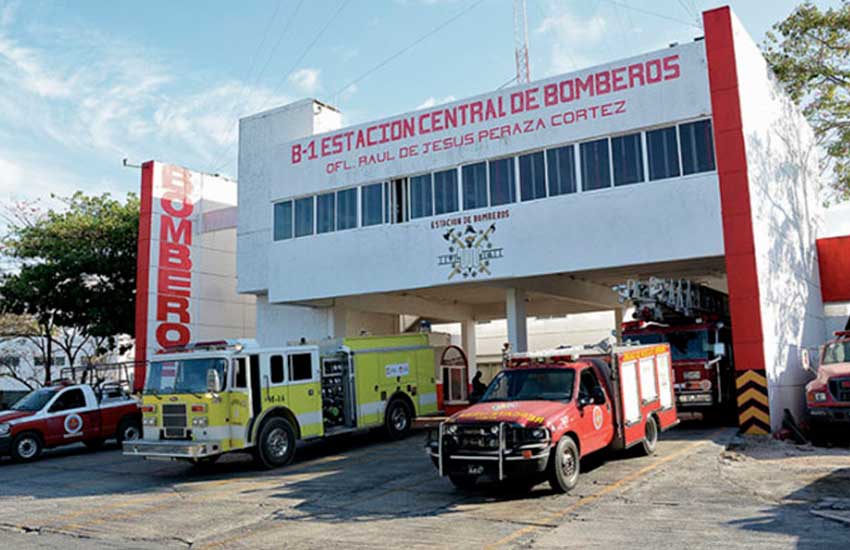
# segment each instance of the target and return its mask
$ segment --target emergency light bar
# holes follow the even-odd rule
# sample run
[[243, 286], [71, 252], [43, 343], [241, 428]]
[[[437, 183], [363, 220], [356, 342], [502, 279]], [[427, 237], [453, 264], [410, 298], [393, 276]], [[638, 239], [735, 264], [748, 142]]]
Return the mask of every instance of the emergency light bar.
[[846, 337], [850, 337], [850, 330], [839, 330], [841, 331], [836, 331], [834, 332], [834, 336], [839, 338]]
[[163, 351], [167, 353], [173, 353], [204, 350], [207, 351], [215, 351], [233, 349], [238, 352], [244, 348], [243, 344], [237, 340], [231, 339], [224, 339], [226, 340], [209, 341], [190, 343], [185, 345], [179, 346], [164, 347]]

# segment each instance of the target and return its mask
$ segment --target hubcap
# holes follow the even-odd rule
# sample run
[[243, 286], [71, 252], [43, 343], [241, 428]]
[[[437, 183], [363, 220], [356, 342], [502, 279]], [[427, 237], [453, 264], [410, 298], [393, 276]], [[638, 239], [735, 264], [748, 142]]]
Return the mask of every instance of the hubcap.
[[276, 458], [280, 458], [286, 455], [290, 446], [288, 434], [282, 428], [276, 428], [270, 433], [267, 446], [271, 455]]
[[394, 428], [398, 431], [402, 431], [406, 428], [407, 424], [407, 417], [404, 410], [400, 405], [393, 410], [391, 417], [391, 421]]
[[124, 441], [133, 441], [139, 439], [140, 434], [137, 428], [133, 426], [129, 426], [131, 427], [126, 428], [124, 432], [124, 438], [123, 436]]
[[37, 446], [36, 442], [33, 439], [27, 438], [19, 442], [18, 447], [18, 454], [23, 458], [27, 459], [31, 458], [36, 454]]
[[576, 469], [576, 465], [575, 458], [572, 453], [568, 448], [564, 453], [562, 457], [561, 464], [562, 471], [564, 475], [567, 479], [571, 478], [575, 473]]

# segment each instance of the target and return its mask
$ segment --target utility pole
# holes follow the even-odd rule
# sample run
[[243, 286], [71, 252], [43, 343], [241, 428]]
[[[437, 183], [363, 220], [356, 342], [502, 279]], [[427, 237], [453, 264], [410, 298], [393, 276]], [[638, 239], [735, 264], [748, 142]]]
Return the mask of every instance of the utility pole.
[[528, 38], [526, 8], [526, 0], [514, 0], [514, 32], [516, 67], [516, 83], [523, 84], [530, 82], [530, 69], [528, 49]]

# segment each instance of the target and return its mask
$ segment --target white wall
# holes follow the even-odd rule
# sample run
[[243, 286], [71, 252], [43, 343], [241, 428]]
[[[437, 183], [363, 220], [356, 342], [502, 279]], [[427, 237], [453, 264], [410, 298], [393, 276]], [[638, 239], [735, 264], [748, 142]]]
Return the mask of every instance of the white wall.
[[811, 129], [777, 84], [758, 48], [733, 15], [733, 28], [749, 180], [749, 188], [759, 289], [765, 363], [768, 377], [772, 429], [780, 428], [784, 409], [789, 408], [799, 419], [804, 407], [803, 387], [808, 378], [800, 363], [800, 347], [818, 346], [825, 337], [824, 312], [822, 304], [815, 243], [821, 221], [821, 210], [818, 191], [819, 187], [818, 154]]

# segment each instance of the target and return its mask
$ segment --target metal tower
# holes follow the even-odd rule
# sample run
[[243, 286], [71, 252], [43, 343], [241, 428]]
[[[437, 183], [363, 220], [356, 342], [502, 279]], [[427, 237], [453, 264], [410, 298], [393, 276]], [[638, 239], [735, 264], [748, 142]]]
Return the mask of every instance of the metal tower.
[[526, 8], [526, 0], [514, 0], [514, 32], [516, 67], [516, 83], [521, 84], [530, 82], [530, 70], [528, 48], [528, 38]]

